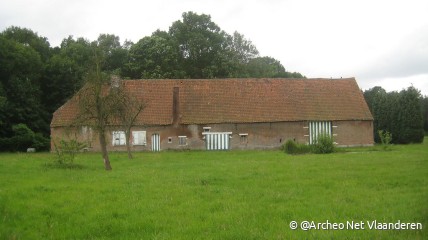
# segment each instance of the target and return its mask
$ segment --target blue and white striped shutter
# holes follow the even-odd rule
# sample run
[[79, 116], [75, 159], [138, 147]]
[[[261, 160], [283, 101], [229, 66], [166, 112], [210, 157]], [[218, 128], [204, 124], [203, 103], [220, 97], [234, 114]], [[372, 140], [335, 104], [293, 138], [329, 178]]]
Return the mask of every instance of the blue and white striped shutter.
[[151, 138], [151, 141], [152, 151], [160, 151], [160, 135], [158, 134], [153, 134]]
[[205, 133], [201, 133], [205, 136], [205, 141], [206, 149], [209, 150], [229, 150], [230, 148], [230, 138], [231, 132], [203, 132]]
[[319, 135], [324, 134], [328, 134], [326, 135], [332, 136], [332, 126], [330, 121], [312, 121], [314, 122], [309, 122], [309, 144], [314, 144], [316, 141]]

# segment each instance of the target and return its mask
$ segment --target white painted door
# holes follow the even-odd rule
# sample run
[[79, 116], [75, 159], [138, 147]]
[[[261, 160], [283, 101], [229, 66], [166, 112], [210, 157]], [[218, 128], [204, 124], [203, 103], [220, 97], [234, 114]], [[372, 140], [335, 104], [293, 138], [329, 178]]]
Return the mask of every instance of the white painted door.
[[321, 134], [325, 134], [329, 136], [332, 136], [332, 125], [330, 121], [311, 121], [313, 122], [309, 122], [309, 144], [315, 144], [318, 138]]
[[154, 134], [152, 134], [151, 141], [152, 151], [160, 151], [160, 135], [156, 133]]

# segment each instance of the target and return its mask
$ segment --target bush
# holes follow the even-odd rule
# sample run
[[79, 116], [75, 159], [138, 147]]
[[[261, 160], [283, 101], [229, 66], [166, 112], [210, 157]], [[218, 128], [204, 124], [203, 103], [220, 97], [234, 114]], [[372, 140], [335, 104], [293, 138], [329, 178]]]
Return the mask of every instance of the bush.
[[33, 147], [38, 151], [48, 151], [50, 148], [50, 140], [49, 138], [45, 138], [41, 133], [36, 133], [34, 137], [33, 143], [32, 146]]
[[64, 164], [73, 165], [75, 157], [76, 156], [78, 152], [82, 151], [86, 146], [87, 145], [74, 139], [67, 141], [63, 139], [59, 141], [59, 145], [58, 146], [54, 140], [54, 143], [55, 151], [57, 155], [56, 162], [59, 164]]
[[379, 130], [378, 133], [381, 143], [381, 144], [385, 151], [386, 150], [387, 150], [391, 144], [392, 140], [392, 135], [391, 133], [387, 131]]
[[9, 139], [9, 144], [10, 150], [15, 151], [23, 151], [25, 152], [27, 148], [32, 147], [35, 135], [35, 133], [29, 128], [24, 124], [20, 123], [22, 124], [19, 124], [13, 125], [12, 129], [14, 133], [14, 136]]
[[289, 140], [281, 147], [286, 153], [291, 154], [303, 154], [311, 152], [311, 148], [309, 145], [296, 143], [296, 142], [292, 140]]
[[45, 137], [40, 133], [34, 133], [26, 124], [17, 124], [12, 126], [13, 136], [9, 138], [0, 138], [0, 151], [26, 152], [27, 148], [34, 148], [38, 151], [45, 151], [49, 150], [50, 146], [50, 139]]
[[384, 145], [389, 145], [391, 143], [392, 139], [392, 135], [391, 133], [387, 131], [379, 130], [378, 132], [380, 140], [381, 140], [381, 144]]
[[312, 148], [313, 152], [319, 154], [331, 153], [335, 151], [335, 148], [333, 139], [330, 135], [324, 134], [322, 134], [318, 136], [315, 143]]

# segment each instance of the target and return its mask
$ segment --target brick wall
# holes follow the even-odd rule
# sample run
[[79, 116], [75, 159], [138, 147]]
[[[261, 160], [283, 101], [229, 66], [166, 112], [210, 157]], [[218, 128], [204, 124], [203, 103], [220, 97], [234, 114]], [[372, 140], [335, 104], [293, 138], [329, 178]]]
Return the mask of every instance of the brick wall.
[[334, 121], [332, 126], [338, 126], [333, 128], [333, 134], [338, 135], [334, 137], [334, 141], [337, 142], [338, 146], [370, 146], [374, 144], [373, 129], [373, 121]]
[[[241, 124], [221, 124], [199, 125], [189, 125], [144, 127], [134, 127], [132, 131], [146, 131], [146, 137], [147, 145], [143, 146], [132, 146], [133, 151], [151, 151], [151, 135], [157, 132], [160, 136], [162, 150], [173, 149], [205, 149], [205, 141], [202, 133], [205, 127], [209, 127], [211, 132], [232, 132], [230, 145], [231, 149], [263, 149], [278, 148], [289, 139], [302, 143], [308, 143], [309, 136], [308, 121], [300, 121], [298, 122], [255, 123]], [[371, 121], [335, 121], [333, 124], [334, 141], [340, 146], [373, 145], [373, 125]], [[96, 132], [83, 131], [82, 128], [65, 130], [65, 128], [56, 127], [58, 128], [51, 128], [51, 138], [58, 140], [62, 138], [76, 138], [82, 141], [87, 141], [90, 146], [89, 151], [100, 151], [98, 136]], [[121, 130], [117, 127], [111, 127], [106, 135], [108, 147], [108, 151], [126, 151], [126, 146], [112, 146], [112, 132]], [[187, 145], [179, 145], [179, 141], [178, 136], [187, 136]], [[242, 134], [247, 137], [241, 137]]]

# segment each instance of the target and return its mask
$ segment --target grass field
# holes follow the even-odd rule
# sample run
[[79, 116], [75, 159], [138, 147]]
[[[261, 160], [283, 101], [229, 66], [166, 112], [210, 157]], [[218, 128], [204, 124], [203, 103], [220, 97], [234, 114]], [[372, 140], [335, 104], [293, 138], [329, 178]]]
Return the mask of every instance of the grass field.
[[[99, 154], [90, 153], [78, 155], [76, 162], [81, 165], [82, 169], [59, 169], [46, 166], [54, 160], [54, 155], [46, 153], [26, 154], [0, 154], [0, 239], [428, 239], [428, 138], [422, 145], [394, 146], [391, 151], [371, 151], [372, 149], [349, 149], [345, 152], [326, 155], [307, 155], [291, 156], [278, 151], [182, 152], [136, 153], [134, 160], [128, 160], [125, 153], [111, 153], [113, 171], [105, 172]], [[289, 225], [292, 220], [299, 222], [304, 221], [344, 223], [352, 221], [365, 223], [365, 230], [291, 230]], [[367, 221], [374, 221], [390, 223], [403, 222], [422, 223], [423, 230], [370, 230]]]

